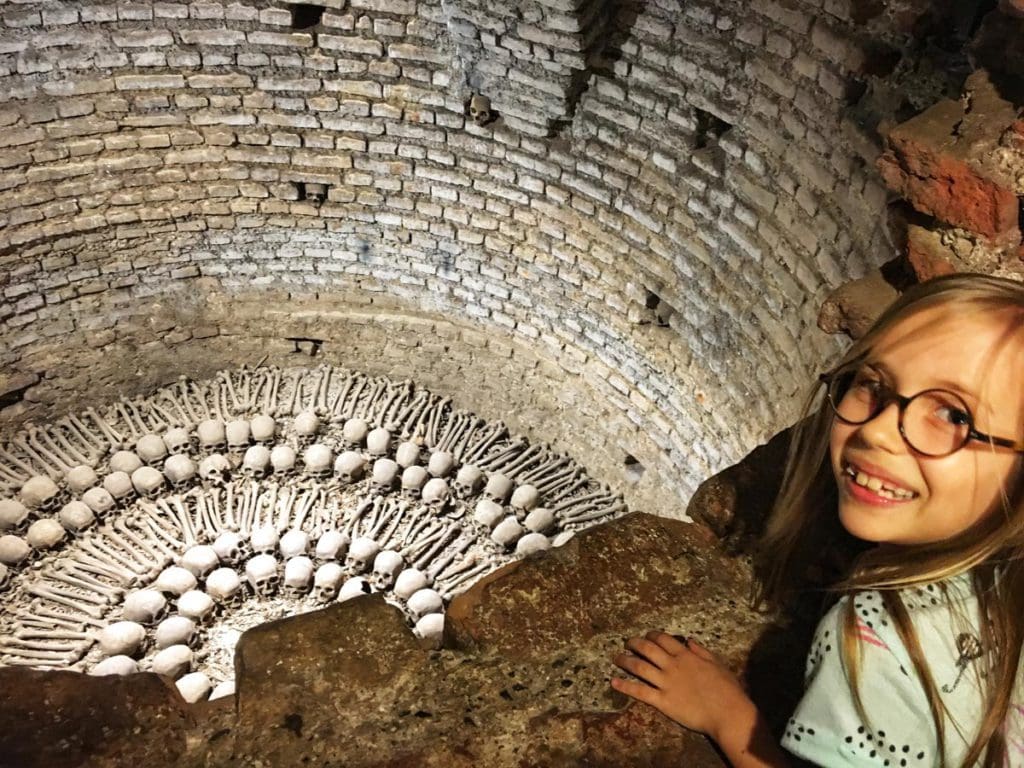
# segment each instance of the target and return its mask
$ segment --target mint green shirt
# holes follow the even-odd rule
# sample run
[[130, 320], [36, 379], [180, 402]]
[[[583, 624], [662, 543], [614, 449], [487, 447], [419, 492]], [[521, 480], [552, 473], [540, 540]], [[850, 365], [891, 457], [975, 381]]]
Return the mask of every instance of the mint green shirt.
[[[924, 689], [917, 676], [912, 662], [878, 591], [868, 591], [841, 598], [819, 623], [807, 662], [804, 695], [788, 724], [781, 744], [792, 753], [815, 764], [829, 768], [847, 766], [870, 768], [942, 767], [938, 738]], [[946, 766], [961, 766], [967, 750], [976, 733], [983, 714], [983, 700], [979, 674], [978, 606], [969, 575], [964, 574], [937, 584], [907, 589], [901, 593], [926, 661], [948, 711], [946, 718]], [[862, 720], [857, 711], [841, 654], [843, 611], [853, 599], [860, 648], [859, 689], [867, 723]], [[1011, 705], [1006, 725], [1010, 766], [1024, 766], [1023, 709], [1018, 697]]]

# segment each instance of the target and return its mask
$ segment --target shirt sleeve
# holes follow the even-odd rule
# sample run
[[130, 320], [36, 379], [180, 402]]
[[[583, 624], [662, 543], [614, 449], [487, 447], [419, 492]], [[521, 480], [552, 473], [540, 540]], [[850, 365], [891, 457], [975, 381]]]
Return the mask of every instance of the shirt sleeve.
[[[909, 657], [877, 592], [866, 592], [841, 599], [819, 623], [808, 658], [804, 695], [787, 725], [782, 742], [783, 747], [804, 760], [830, 768], [845, 766], [871, 768], [924, 768], [939, 765], [935, 728], [925, 692], [916, 675]], [[869, 723], [858, 714], [842, 654], [844, 610], [852, 598], [856, 615], [856, 634], [860, 648], [859, 687], [861, 701]]]

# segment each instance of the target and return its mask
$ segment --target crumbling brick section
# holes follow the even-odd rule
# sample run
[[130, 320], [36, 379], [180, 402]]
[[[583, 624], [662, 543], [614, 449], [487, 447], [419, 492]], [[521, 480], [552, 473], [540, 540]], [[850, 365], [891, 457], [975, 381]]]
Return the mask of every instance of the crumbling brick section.
[[918, 212], [931, 219], [909, 226], [906, 257], [919, 280], [956, 271], [973, 271], [1014, 274], [1024, 272], [1021, 260], [1021, 197], [1024, 193], [1024, 134], [1020, 130], [1024, 104], [1000, 81], [1000, 75], [981, 68], [968, 77], [960, 100], [944, 100], [891, 130], [886, 138], [886, 150], [879, 159], [878, 168], [888, 187], [907, 200]]

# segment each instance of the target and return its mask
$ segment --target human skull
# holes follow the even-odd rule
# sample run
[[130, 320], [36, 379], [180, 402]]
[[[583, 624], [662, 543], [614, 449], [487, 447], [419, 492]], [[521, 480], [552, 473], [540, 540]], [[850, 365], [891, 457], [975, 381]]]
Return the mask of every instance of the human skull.
[[164, 475], [153, 467], [143, 466], [133, 472], [131, 478], [132, 484], [134, 488], [139, 495], [151, 500], [156, 499], [160, 494], [164, 485]]
[[88, 490], [82, 495], [82, 500], [98, 517], [102, 519], [114, 509], [116, 505], [115, 499], [111, 495], [104, 487], [97, 487]]
[[342, 602], [363, 595], [372, 593], [372, 589], [370, 583], [364, 578], [356, 576], [348, 579], [342, 586], [337, 597], [338, 602]]
[[260, 480], [267, 476], [270, 470], [271, 464], [271, 450], [264, 445], [259, 444], [248, 447], [243, 457], [241, 469], [243, 475], [248, 478], [255, 480]]
[[270, 526], [262, 526], [252, 531], [250, 539], [251, 550], [258, 555], [268, 555], [272, 556], [277, 552], [280, 540], [278, 533], [274, 527]]
[[306, 555], [309, 549], [309, 534], [301, 529], [291, 529], [282, 535], [279, 542], [279, 546], [282, 557], [286, 560], [293, 557]]
[[174, 427], [166, 432], [163, 437], [163, 440], [169, 453], [173, 455], [190, 453], [191, 447], [191, 437], [188, 431], [181, 427]]
[[413, 465], [406, 468], [402, 474], [401, 478], [402, 494], [403, 498], [412, 501], [418, 501], [421, 497], [423, 488], [427, 483], [429, 476], [427, 470], [422, 467]]
[[168, 454], [167, 446], [162, 437], [156, 434], [150, 433], [140, 437], [135, 446], [135, 452], [142, 460], [147, 465], [154, 467], [164, 461]]
[[516, 488], [512, 495], [510, 504], [519, 519], [524, 520], [531, 511], [538, 506], [540, 499], [540, 495], [538, 489], [532, 485], [526, 484]]
[[380, 546], [372, 539], [367, 537], [358, 537], [351, 542], [346, 559], [346, 569], [355, 576], [367, 571], [374, 559], [381, 550]]
[[385, 591], [391, 588], [404, 565], [404, 558], [400, 553], [394, 550], [384, 550], [377, 554], [373, 563], [373, 572], [370, 578], [371, 585], [378, 591]]
[[299, 445], [304, 446], [313, 442], [320, 428], [320, 419], [313, 410], [306, 410], [297, 415], [293, 422], [293, 428]]
[[516, 554], [521, 557], [526, 557], [535, 553], [545, 551], [551, 548], [551, 541], [541, 533], [533, 532], [524, 535], [516, 542]]
[[236, 571], [227, 567], [221, 567], [211, 572], [205, 582], [206, 591], [217, 604], [230, 608], [239, 608], [245, 600], [245, 592], [242, 581]]
[[123, 655], [124, 656], [135, 656], [143, 646], [146, 638], [146, 629], [139, 623], [132, 621], [117, 621], [107, 626], [100, 631], [98, 638], [98, 643], [101, 653], [108, 657]]
[[327, 196], [327, 186], [319, 182], [305, 182], [303, 187], [304, 191], [304, 198], [309, 201], [317, 205], [323, 203]]
[[439, 478], [447, 477], [452, 471], [456, 462], [455, 458], [452, 453], [445, 451], [436, 451], [430, 456], [427, 467], [432, 477]]
[[175, 490], [179, 491], [183, 489], [196, 478], [197, 471], [197, 467], [190, 457], [184, 454], [176, 454], [169, 457], [164, 464], [164, 474], [167, 479]]
[[191, 619], [198, 624], [202, 623], [213, 616], [215, 604], [212, 598], [205, 592], [198, 590], [190, 590], [179, 597], [177, 601], [177, 613]]
[[151, 672], [163, 675], [176, 679], [187, 673], [191, 668], [193, 661], [193, 651], [186, 645], [180, 644], [178, 645], [171, 645], [159, 651], [151, 661]]
[[87, 674], [91, 676], [125, 675], [134, 674], [140, 670], [137, 662], [129, 656], [121, 655], [116, 655], [104, 659], [90, 669]]
[[440, 613], [443, 609], [443, 601], [439, 593], [430, 588], [423, 588], [411, 595], [405, 603], [414, 620], [418, 621], [422, 617], [430, 613]]
[[287, 559], [284, 571], [284, 595], [294, 599], [302, 598], [309, 593], [314, 577], [314, 566], [312, 560], [304, 554]]
[[554, 514], [551, 510], [544, 507], [537, 507], [530, 512], [525, 519], [524, 524], [527, 529], [533, 532], [542, 533], [548, 533], [555, 527], [556, 519]]
[[408, 600], [409, 597], [418, 591], [429, 586], [429, 580], [423, 572], [416, 568], [406, 568], [400, 572], [395, 581], [393, 588], [393, 594], [403, 600]]
[[[123, 471], [119, 470], [111, 473], [106, 476], [103, 481], [102, 487], [113, 499], [118, 504], [128, 504], [135, 497], [137, 493], [130, 474]], [[132, 472], [132, 475], [143, 467], [141, 465]]]
[[343, 442], [346, 448], [351, 450], [360, 447], [366, 439], [369, 432], [369, 425], [364, 419], [358, 418], [351, 418], [345, 421], [342, 430]]
[[236, 419], [227, 423], [225, 427], [225, 434], [228, 450], [233, 453], [241, 453], [247, 448], [250, 442], [251, 432], [250, 425], [248, 421], [244, 419]]
[[54, 511], [59, 505], [61, 500], [59, 488], [50, 477], [39, 475], [30, 478], [22, 485], [19, 496], [20, 500], [28, 510], [38, 513], [46, 513]]
[[227, 440], [224, 423], [218, 419], [208, 419], [199, 423], [197, 427], [197, 433], [200, 446], [203, 451], [211, 453], [223, 453], [227, 448]]
[[491, 533], [491, 537], [493, 541], [506, 548], [510, 548], [527, 532], [525, 530], [514, 515], [510, 515], [495, 527]]
[[162, 649], [177, 645], [189, 646], [195, 638], [196, 628], [196, 623], [187, 617], [175, 615], [168, 617], [161, 621], [154, 631], [154, 644], [157, 649]]
[[488, 499], [480, 499], [477, 503], [474, 513], [474, 520], [480, 525], [485, 527], [489, 530], [493, 529], [505, 516], [504, 508], [500, 505]]
[[321, 443], [315, 443], [305, 448], [303, 455], [303, 460], [306, 474], [312, 477], [319, 478], [325, 478], [331, 475], [333, 458], [331, 449], [328, 446]]
[[131, 451], [122, 450], [115, 453], [110, 459], [108, 463], [109, 470], [113, 473], [120, 472], [129, 475], [144, 464], [137, 454]]
[[31, 548], [25, 540], [12, 534], [8, 534], [0, 537], [0, 563], [10, 566], [19, 564], [26, 560], [32, 552]]
[[391, 433], [382, 427], [371, 430], [366, 437], [367, 450], [371, 457], [378, 458], [385, 456], [389, 453], [392, 441]]
[[161, 572], [151, 586], [155, 590], [178, 597], [188, 591], [196, 588], [198, 582], [194, 572], [180, 566], [169, 566]]
[[475, 124], [481, 126], [485, 126], [491, 121], [492, 117], [491, 103], [489, 98], [480, 94], [473, 94], [470, 99], [468, 107], [469, 115]]
[[289, 445], [279, 444], [272, 449], [270, 455], [270, 460], [275, 476], [286, 477], [292, 475], [295, 470], [296, 453]]
[[257, 444], [266, 445], [273, 442], [276, 434], [276, 422], [271, 416], [264, 414], [259, 414], [252, 418], [250, 422], [250, 427], [252, 440]]
[[28, 509], [21, 501], [9, 498], [0, 500], [0, 530], [6, 531], [15, 530], [23, 527], [28, 522], [30, 513]]
[[359, 453], [351, 450], [341, 453], [334, 462], [334, 468], [335, 476], [344, 483], [349, 484], [353, 483], [361, 479], [365, 471], [366, 463], [366, 459]]
[[96, 517], [92, 509], [82, 501], [74, 500], [64, 505], [59, 512], [58, 520], [65, 529], [75, 534], [82, 533], [95, 523]]
[[314, 580], [313, 597], [315, 602], [323, 604], [329, 602], [337, 597], [342, 582], [344, 578], [344, 569], [337, 562], [326, 562], [315, 571]]
[[457, 498], [465, 500], [471, 498], [480, 492], [484, 485], [484, 476], [482, 471], [474, 465], [468, 464], [461, 467], [456, 476], [453, 489], [453, 493]]
[[396, 451], [396, 460], [399, 465], [404, 468], [408, 468], [418, 463], [421, 452], [421, 446], [414, 441], [403, 441], [398, 447]]
[[398, 474], [399, 466], [394, 460], [387, 458], [379, 458], [373, 463], [371, 486], [373, 490], [376, 494], [387, 494], [393, 487]]
[[29, 546], [36, 550], [48, 550], [58, 545], [65, 539], [66, 531], [57, 519], [49, 518], [43, 518], [32, 523], [26, 533], [26, 540]]
[[420, 638], [429, 648], [438, 649], [442, 646], [443, 641], [444, 621], [444, 613], [428, 613], [420, 618], [416, 623], [414, 627], [414, 634]]
[[211, 694], [213, 683], [205, 673], [197, 671], [182, 675], [175, 683], [176, 688], [187, 704], [196, 704], [207, 699]]
[[212, 545], [214, 550], [222, 562], [233, 565], [237, 565], [251, 557], [253, 553], [250, 544], [237, 533], [230, 531], [224, 531], [217, 536]]
[[429, 507], [436, 512], [441, 512], [447, 505], [449, 501], [449, 488], [447, 483], [443, 478], [435, 477], [428, 481], [422, 489], [422, 498], [424, 503]]
[[231, 470], [231, 465], [227, 459], [222, 454], [214, 453], [203, 458], [200, 462], [198, 468], [199, 475], [203, 481], [210, 485], [220, 485], [226, 480]]
[[125, 620], [148, 626], [158, 623], [165, 615], [168, 607], [167, 600], [161, 592], [155, 589], [143, 589], [131, 593], [126, 596], [122, 604], [122, 615]]
[[80, 494], [99, 483], [99, 479], [97, 474], [93, 468], [86, 465], [80, 465], [69, 469], [65, 476], [65, 480], [70, 491], [76, 494]]
[[6, 565], [0, 562], [0, 592], [6, 590], [10, 583], [11, 577], [11, 569]]
[[208, 573], [220, 565], [220, 558], [213, 546], [207, 545], [194, 545], [186, 550], [181, 556], [179, 564], [194, 575], [197, 579], [201, 579]]
[[489, 476], [484, 492], [484, 496], [496, 503], [504, 505], [508, 499], [513, 487], [513, 481], [502, 473], [495, 473]]

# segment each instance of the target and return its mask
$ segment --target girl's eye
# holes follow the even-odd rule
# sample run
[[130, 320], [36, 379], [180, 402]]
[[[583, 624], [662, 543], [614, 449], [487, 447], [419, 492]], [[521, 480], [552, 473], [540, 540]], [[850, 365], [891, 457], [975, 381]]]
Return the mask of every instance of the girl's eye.
[[936, 409], [935, 416], [940, 419], [956, 426], [968, 426], [970, 423], [970, 415], [961, 409], [951, 405], [945, 405]]

